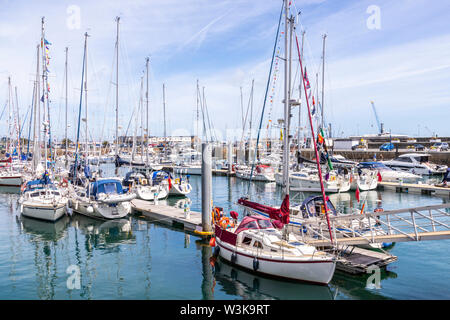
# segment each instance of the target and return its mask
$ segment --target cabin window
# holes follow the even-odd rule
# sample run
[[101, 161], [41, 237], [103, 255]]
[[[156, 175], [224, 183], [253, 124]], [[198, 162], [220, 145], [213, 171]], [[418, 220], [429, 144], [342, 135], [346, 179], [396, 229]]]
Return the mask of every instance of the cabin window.
[[256, 221], [252, 221], [250, 222], [245, 226], [249, 229], [258, 229], [258, 225], [257, 225]]
[[255, 241], [253, 247], [262, 249], [263, 248], [263, 244], [262, 246], [261, 242], [257, 241]]
[[116, 193], [116, 183], [104, 183], [103, 185], [98, 188], [99, 193], [101, 193], [103, 192], [107, 194]]
[[410, 158], [402, 157], [400, 157], [396, 159], [396, 161], [405, 162], [410, 162], [408, 163], [412, 162]]
[[260, 229], [271, 228], [273, 227], [271, 222], [269, 221], [271, 220], [264, 220], [262, 219], [258, 221], [258, 223], [260, 227]]
[[242, 244], [249, 245], [251, 244], [252, 239], [248, 237], [245, 237], [242, 242]]

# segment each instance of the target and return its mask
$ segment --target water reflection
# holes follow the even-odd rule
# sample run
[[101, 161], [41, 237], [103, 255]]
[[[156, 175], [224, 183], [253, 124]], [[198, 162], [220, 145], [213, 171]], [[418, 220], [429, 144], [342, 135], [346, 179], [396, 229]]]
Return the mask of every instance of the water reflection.
[[67, 235], [67, 227], [69, 226], [70, 220], [69, 216], [64, 216], [55, 222], [44, 221], [27, 217], [21, 215], [20, 217], [16, 216], [17, 221], [20, 227], [25, 233], [34, 235], [36, 237], [35, 240], [52, 241], [57, 241], [63, 238]]
[[114, 248], [121, 244], [134, 244], [136, 239], [132, 231], [130, 219], [122, 219], [102, 221], [77, 214], [72, 217], [71, 224], [74, 227], [81, 230], [81, 233], [85, 235], [85, 246], [88, 251], [92, 251], [92, 248], [101, 249]]
[[265, 277], [261, 277], [257, 275], [231, 265], [222, 259], [218, 259], [215, 263], [214, 272], [215, 279], [221, 286], [221, 290], [230, 295], [236, 295], [246, 299], [278, 299], [285, 300], [289, 299], [322, 300], [333, 300], [333, 294], [328, 286], [313, 285], [295, 282], [289, 282]]
[[[362, 299], [366, 300], [373, 299], [391, 299], [388, 297], [384, 296], [381, 292], [376, 289], [370, 289], [366, 288], [368, 278], [372, 275], [367, 274], [359, 275], [351, 275], [338, 271], [336, 271], [330, 284], [330, 288], [331, 286], [335, 291], [335, 295], [340, 297], [343, 293], [345, 299]], [[383, 287], [383, 281], [389, 279], [393, 279], [397, 278], [397, 274], [394, 272], [381, 269], [380, 276], [381, 283], [381, 287]]]
[[20, 194], [20, 187], [16, 187], [0, 186], [0, 193], [3, 194]]

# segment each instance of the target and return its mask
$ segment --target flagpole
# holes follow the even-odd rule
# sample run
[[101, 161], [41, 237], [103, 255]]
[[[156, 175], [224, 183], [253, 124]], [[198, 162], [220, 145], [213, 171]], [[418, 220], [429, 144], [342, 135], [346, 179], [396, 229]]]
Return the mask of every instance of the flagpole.
[[311, 131], [311, 134], [315, 152], [316, 160], [321, 188], [324, 205], [325, 213], [326, 218], [329, 231], [330, 239], [331, 243], [333, 242], [333, 238], [332, 234], [331, 227], [328, 210], [327, 199], [325, 193], [321, 168], [319, 158], [318, 151], [315, 139], [313, 123], [310, 109], [307, 91], [305, 83], [305, 78], [303, 73], [303, 69], [302, 60], [299, 47], [297, 35], [296, 36], [296, 42], [299, 60], [301, 71], [301, 73], [306, 100]]
[[68, 113], [68, 47], [66, 47], [65, 50], [65, 160], [66, 168], [68, 165], [68, 133], [68, 127], [67, 123], [68, 117], [67, 111]]
[[325, 33], [323, 36], [323, 47], [322, 66], [322, 90], [321, 109], [321, 113], [322, 129], [324, 126], [324, 81], [325, 63], [325, 40], [327, 36]]

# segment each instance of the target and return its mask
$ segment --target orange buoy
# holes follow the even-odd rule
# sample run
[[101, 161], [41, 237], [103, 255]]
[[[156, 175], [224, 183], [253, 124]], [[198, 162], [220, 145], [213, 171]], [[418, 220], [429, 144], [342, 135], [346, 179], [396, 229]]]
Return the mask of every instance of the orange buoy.
[[211, 247], [215, 247], [215, 243], [216, 245], [215, 241], [215, 237], [212, 237], [209, 242], [209, 243]]

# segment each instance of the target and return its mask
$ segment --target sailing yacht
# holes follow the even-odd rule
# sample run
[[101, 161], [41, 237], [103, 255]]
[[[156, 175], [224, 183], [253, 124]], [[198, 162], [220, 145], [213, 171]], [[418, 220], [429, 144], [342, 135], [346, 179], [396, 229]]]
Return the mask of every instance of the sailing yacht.
[[[289, 95], [291, 62], [288, 43], [288, 35], [293, 33], [293, 19], [289, 13], [290, 1], [284, 0], [279, 20], [276, 38], [277, 40], [284, 9], [285, 11], [285, 57], [284, 124], [283, 130], [284, 141], [282, 162], [283, 166], [282, 184], [284, 197], [281, 207], [278, 209], [252, 202], [253, 205], [268, 214], [268, 218], [257, 215], [247, 216], [237, 225], [238, 214], [234, 211], [230, 213], [232, 219], [223, 216], [215, 210], [214, 222], [215, 239], [217, 246], [215, 255], [246, 269], [263, 274], [283, 278], [322, 284], [328, 284], [333, 277], [336, 265], [336, 259], [333, 255], [320, 251], [296, 238], [288, 229], [290, 219], [289, 198], [289, 121], [291, 101]], [[238, 202], [249, 201], [243, 196]], [[275, 47], [273, 48], [272, 63], [275, 55]], [[268, 77], [271, 78], [272, 66]], [[257, 145], [259, 140], [258, 132]]]
[[90, 217], [104, 219], [118, 219], [123, 218], [131, 212], [131, 205], [130, 201], [136, 197], [135, 193], [131, 193], [129, 189], [124, 189], [122, 186], [121, 180], [117, 178], [101, 178], [89, 183], [86, 187], [78, 186], [72, 186], [72, 196], [69, 202], [70, 207], [76, 212]]
[[20, 210], [23, 215], [27, 217], [54, 222], [66, 214], [67, 196], [49, 179], [47, 171], [40, 180], [38, 179], [27, 182], [20, 198], [19, 197]]
[[166, 199], [169, 193], [168, 188], [162, 184], [157, 184], [153, 185], [151, 177], [147, 176], [146, 172], [138, 171], [129, 171], [125, 176], [122, 182], [122, 184], [130, 189], [130, 192], [134, 193], [138, 199], [150, 201]]
[[374, 190], [378, 187], [378, 182], [381, 177], [378, 176], [378, 172], [373, 170], [365, 169], [358, 168], [357, 172], [354, 173], [351, 179], [351, 188], [349, 189], [354, 190], [358, 189], [361, 191], [365, 191]]
[[[297, 171], [292, 172], [289, 176], [290, 188], [291, 191], [306, 192], [321, 192], [321, 182], [317, 175], [318, 175], [317, 169], [305, 167]], [[350, 174], [340, 174], [335, 170], [333, 170], [324, 175], [324, 181], [322, 181], [325, 189], [325, 192], [336, 193], [346, 192], [350, 190], [351, 185], [350, 178]], [[280, 182], [282, 178], [281, 174], [277, 172], [276, 177], [278, 182]]]
[[252, 168], [238, 169], [236, 171], [236, 177], [239, 178], [246, 180], [250, 180], [250, 177], [252, 181], [270, 182], [274, 182], [275, 180], [275, 175], [273, 167], [266, 165], [257, 165], [253, 173], [253, 175], [251, 169]]
[[[286, 236], [281, 230], [274, 226], [280, 227], [280, 220], [275, 219], [273, 223], [271, 219], [259, 216], [245, 216], [238, 226], [236, 222], [230, 226], [227, 220], [219, 220], [215, 226], [216, 244], [215, 254], [232, 263], [251, 271], [265, 275], [275, 276], [281, 278], [301, 281], [324, 285], [330, 282], [334, 274], [336, 263], [335, 257], [302, 242], [291, 233]], [[289, 197], [287, 196], [282, 206], [281, 215], [289, 220]], [[232, 212], [232, 214], [237, 222], [237, 212]], [[275, 213], [271, 218], [277, 218], [279, 214]]]

